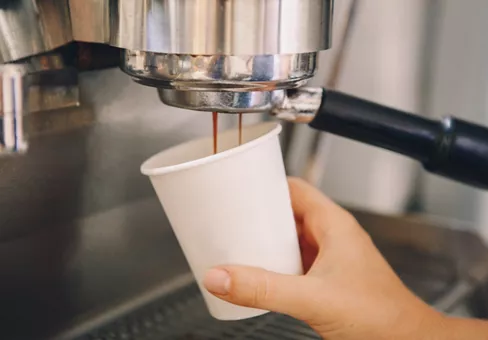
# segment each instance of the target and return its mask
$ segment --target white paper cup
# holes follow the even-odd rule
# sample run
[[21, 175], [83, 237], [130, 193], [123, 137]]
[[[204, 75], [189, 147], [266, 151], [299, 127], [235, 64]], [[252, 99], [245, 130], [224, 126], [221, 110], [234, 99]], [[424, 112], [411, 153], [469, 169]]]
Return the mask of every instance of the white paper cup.
[[295, 224], [278, 136], [282, 127], [275, 123], [264, 123], [243, 128], [243, 144], [238, 146], [238, 132], [234, 129], [218, 135], [219, 153], [213, 156], [213, 137], [194, 140], [163, 151], [146, 161], [141, 167], [142, 173], [149, 176], [202, 292], [210, 312], [215, 318], [223, 320], [235, 320], [249, 318], [266, 313], [266, 311], [237, 306], [214, 297], [201, 284], [207, 270], [217, 265], [232, 264], [255, 266], [281, 273], [296, 275], [303, 273]]

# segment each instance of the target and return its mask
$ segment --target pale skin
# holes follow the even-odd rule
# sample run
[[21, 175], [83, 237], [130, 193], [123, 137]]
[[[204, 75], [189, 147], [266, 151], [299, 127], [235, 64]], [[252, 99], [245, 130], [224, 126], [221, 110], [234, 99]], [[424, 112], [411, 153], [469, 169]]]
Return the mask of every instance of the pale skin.
[[488, 322], [471, 319], [450, 318], [432, 309], [406, 288], [379, 252], [368, 235], [351, 215], [333, 202], [316, 189], [299, 179], [290, 178], [289, 185], [306, 275], [299, 276], [283, 275], [256, 268], [228, 265], [212, 269], [207, 273], [204, 282], [207, 289], [217, 297], [235, 304], [269, 310], [289, 315], [306, 322], [326, 340], [403, 339], [428, 340], [462, 340], [471, 339], [488, 340]]

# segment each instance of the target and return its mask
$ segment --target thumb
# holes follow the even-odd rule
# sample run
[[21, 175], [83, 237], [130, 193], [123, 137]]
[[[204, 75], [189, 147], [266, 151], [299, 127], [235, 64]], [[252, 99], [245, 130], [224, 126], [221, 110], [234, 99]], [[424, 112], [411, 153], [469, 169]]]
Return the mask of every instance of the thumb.
[[296, 276], [280, 274], [262, 269], [243, 266], [225, 266], [212, 269], [208, 271], [204, 279], [204, 285], [208, 291], [219, 298], [237, 305], [267, 310], [289, 315], [302, 320], [309, 320], [313, 315], [315, 310], [316, 296], [318, 285], [315, 278], [304, 276]]

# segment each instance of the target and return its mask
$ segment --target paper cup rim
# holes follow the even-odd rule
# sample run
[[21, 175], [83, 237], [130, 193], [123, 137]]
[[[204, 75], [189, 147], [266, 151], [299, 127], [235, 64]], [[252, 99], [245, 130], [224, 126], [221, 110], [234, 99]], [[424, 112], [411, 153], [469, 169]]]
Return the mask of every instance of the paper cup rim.
[[[274, 122], [266, 122], [248, 126], [248, 128], [263, 125], [276, 125], [273, 129], [261, 136], [236, 147], [217, 153], [218, 154], [208, 156], [194, 160], [173, 165], [149, 168], [148, 164], [156, 158], [169, 151], [187, 144], [193, 143], [210, 138], [207, 137], [196, 139], [180, 144], [174, 146], [159, 152], [143, 162], [140, 168], [141, 173], [147, 176], [156, 176], [180, 171], [189, 169], [206, 164], [212, 163], [239, 153], [249, 150], [262, 143], [266, 140], [276, 136], [282, 131], [282, 127], [280, 123]], [[226, 133], [227, 131], [222, 132]]]

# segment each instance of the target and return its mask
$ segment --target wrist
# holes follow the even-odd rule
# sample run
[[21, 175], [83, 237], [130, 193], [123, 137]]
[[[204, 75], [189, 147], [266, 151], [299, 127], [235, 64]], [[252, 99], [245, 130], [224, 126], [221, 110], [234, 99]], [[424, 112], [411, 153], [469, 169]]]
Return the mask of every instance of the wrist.
[[445, 340], [449, 339], [450, 327], [451, 323], [449, 317], [442, 313], [436, 310], [432, 309], [433, 314], [430, 318], [425, 320], [425, 322], [418, 335], [418, 339], [427, 340]]
[[412, 340], [410, 339], [421, 340], [446, 340], [446, 338], [437, 333], [442, 330], [448, 322], [443, 314], [432, 308], [430, 306], [419, 299], [415, 299], [414, 303], [412, 303], [399, 314], [391, 325], [390, 331], [388, 335], [384, 337], [385, 339]]
[[419, 316], [416, 327], [410, 336], [405, 338], [406, 339], [431, 340], [444, 340], [448, 339], [444, 335], [444, 330], [449, 322], [448, 321], [445, 315], [427, 305], [426, 304], [423, 313], [419, 313]]
[[488, 340], [488, 322], [482, 320], [458, 318], [456, 317], [443, 316], [442, 324], [437, 330], [436, 337], [432, 340], [462, 340], [467, 339]]

